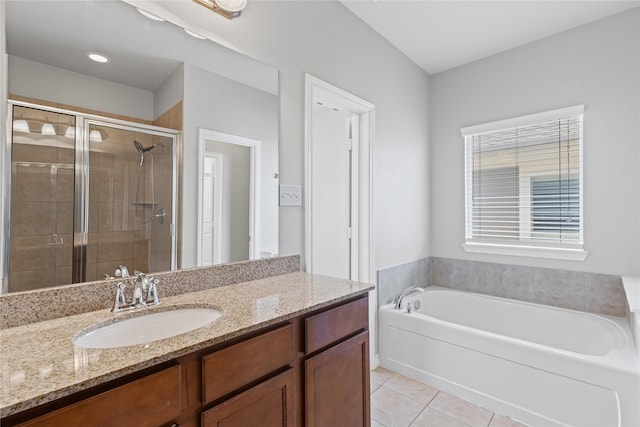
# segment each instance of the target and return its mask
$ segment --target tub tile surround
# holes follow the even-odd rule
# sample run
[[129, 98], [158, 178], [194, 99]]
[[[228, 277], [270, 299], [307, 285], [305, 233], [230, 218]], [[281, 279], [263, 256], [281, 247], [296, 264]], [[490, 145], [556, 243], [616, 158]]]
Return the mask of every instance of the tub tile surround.
[[395, 296], [400, 294], [407, 288], [411, 286], [427, 287], [431, 285], [432, 265], [430, 257], [423, 259], [379, 270], [377, 276], [379, 305], [383, 305], [392, 302]]
[[525, 425], [505, 416], [493, 412], [431, 386], [395, 373], [381, 366], [371, 372], [371, 402], [372, 426], [395, 427], [468, 427], [472, 426], [483, 427], [526, 427]]
[[507, 298], [577, 310], [621, 317], [627, 317], [627, 305], [621, 276], [553, 269], [433, 257], [404, 264], [384, 269], [378, 271], [378, 293], [380, 306], [389, 303], [395, 294], [410, 286], [439, 286]]
[[[4, 329], [108, 308], [112, 306], [118, 279], [100, 281], [69, 285], [32, 291], [19, 292], [0, 295], [0, 329]], [[292, 273], [300, 271], [300, 255], [294, 255], [258, 260], [150, 274], [161, 281], [158, 287], [160, 299], [217, 287]]]

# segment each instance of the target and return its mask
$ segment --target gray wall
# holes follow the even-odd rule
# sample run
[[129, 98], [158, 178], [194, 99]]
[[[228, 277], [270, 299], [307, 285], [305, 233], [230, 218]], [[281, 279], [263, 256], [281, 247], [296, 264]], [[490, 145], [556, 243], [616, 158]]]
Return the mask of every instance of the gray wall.
[[[485, 261], [612, 274], [640, 275], [640, 142], [640, 128], [638, 124], [640, 113], [640, 10], [635, 9], [492, 57], [433, 76], [431, 97], [432, 121], [432, 255], [439, 257]], [[460, 127], [568, 106], [585, 103], [584, 128], [584, 195], [585, 249], [591, 253], [584, 262], [483, 255], [465, 253], [460, 245], [464, 242], [464, 149]]]
[[250, 187], [250, 151], [249, 147], [213, 141], [206, 141], [206, 151], [218, 153], [223, 155], [222, 166], [223, 170], [222, 185], [222, 230], [217, 230], [222, 233], [222, 262], [224, 263], [249, 260], [249, 233]]
[[[193, 25], [209, 29], [243, 52], [279, 69], [280, 99], [280, 183], [304, 185], [304, 73], [309, 73], [375, 104], [374, 180], [374, 245], [376, 269], [429, 256], [430, 225], [429, 120], [429, 78], [426, 73], [337, 1], [252, 1], [239, 19], [230, 22], [203, 15], [194, 19]], [[280, 208], [280, 254], [304, 254], [304, 208]]]
[[153, 120], [153, 93], [145, 90], [70, 71], [18, 57], [9, 56], [9, 72], [11, 76], [9, 89], [9, 93], [44, 100], [133, 117], [149, 120]]
[[278, 144], [278, 96], [256, 89], [209, 72], [189, 64], [184, 64], [184, 90], [183, 177], [183, 240], [182, 257], [183, 267], [192, 267], [196, 265], [196, 259], [198, 164], [198, 129], [202, 128], [261, 141], [262, 160], [261, 195], [263, 202], [261, 208], [262, 227], [261, 246], [268, 251], [277, 252], [278, 245], [275, 227], [269, 227], [268, 223], [277, 223], [278, 207], [277, 203], [278, 181], [273, 176], [278, 170], [277, 148]]
[[171, 108], [184, 98], [184, 64], [181, 64], [173, 74], [163, 82], [163, 84], [154, 91], [153, 105], [154, 115], [154, 119], [160, 116]]

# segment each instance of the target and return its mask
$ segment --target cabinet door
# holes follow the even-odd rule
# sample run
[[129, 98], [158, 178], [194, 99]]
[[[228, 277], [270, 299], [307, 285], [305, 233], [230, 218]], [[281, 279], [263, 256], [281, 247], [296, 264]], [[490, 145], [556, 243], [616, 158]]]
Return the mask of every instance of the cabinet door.
[[369, 364], [369, 353], [368, 332], [364, 332], [344, 342], [328, 349], [321, 353], [305, 361], [305, 409], [306, 427], [330, 427], [345, 426], [354, 427], [370, 425]]
[[202, 414], [202, 427], [290, 427], [295, 426], [294, 417], [294, 378], [293, 369], [289, 369], [283, 373], [252, 388], [243, 393], [216, 406]]

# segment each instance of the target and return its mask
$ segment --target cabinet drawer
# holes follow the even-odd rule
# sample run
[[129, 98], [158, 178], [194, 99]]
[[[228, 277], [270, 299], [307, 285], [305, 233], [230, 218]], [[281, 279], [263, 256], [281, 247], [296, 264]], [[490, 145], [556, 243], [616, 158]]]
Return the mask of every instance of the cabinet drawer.
[[21, 424], [19, 426], [42, 427], [74, 427], [118, 425], [157, 426], [168, 422], [180, 415], [180, 366], [174, 366], [76, 403]]
[[237, 396], [225, 401], [202, 414], [202, 427], [253, 427], [257, 426], [264, 427], [285, 427], [294, 425], [294, 381], [293, 368], [250, 389]]
[[309, 317], [305, 321], [305, 341], [304, 352], [308, 354], [327, 346], [361, 330], [368, 328], [368, 298], [362, 298]]
[[292, 365], [293, 357], [293, 328], [290, 324], [285, 326], [223, 349], [202, 358], [203, 397], [203, 403], [209, 403], [235, 390], [261, 378], [285, 366]]

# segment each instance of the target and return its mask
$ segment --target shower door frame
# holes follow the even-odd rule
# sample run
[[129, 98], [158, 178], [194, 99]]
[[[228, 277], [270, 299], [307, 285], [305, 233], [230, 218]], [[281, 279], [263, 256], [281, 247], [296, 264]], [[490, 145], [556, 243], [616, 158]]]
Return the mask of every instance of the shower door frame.
[[178, 152], [182, 132], [177, 130], [85, 113], [78, 111], [15, 100], [8, 100], [5, 147], [2, 183], [6, 198], [3, 202], [4, 216], [4, 236], [2, 262], [2, 293], [7, 293], [9, 289], [10, 259], [11, 189], [12, 152], [13, 140], [13, 110], [15, 106], [30, 108], [56, 113], [71, 115], [75, 117], [75, 129], [74, 194], [73, 246], [72, 267], [72, 283], [86, 282], [86, 264], [88, 242], [89, 208], [89, 141], [90, 125], [110, 127], [122, 130], [137, 132], [170, 138], [172, 142], [172, 192], [170, 236], [171, 240], [171, 270], [177, 269], [177, 248], [178, 200]]

